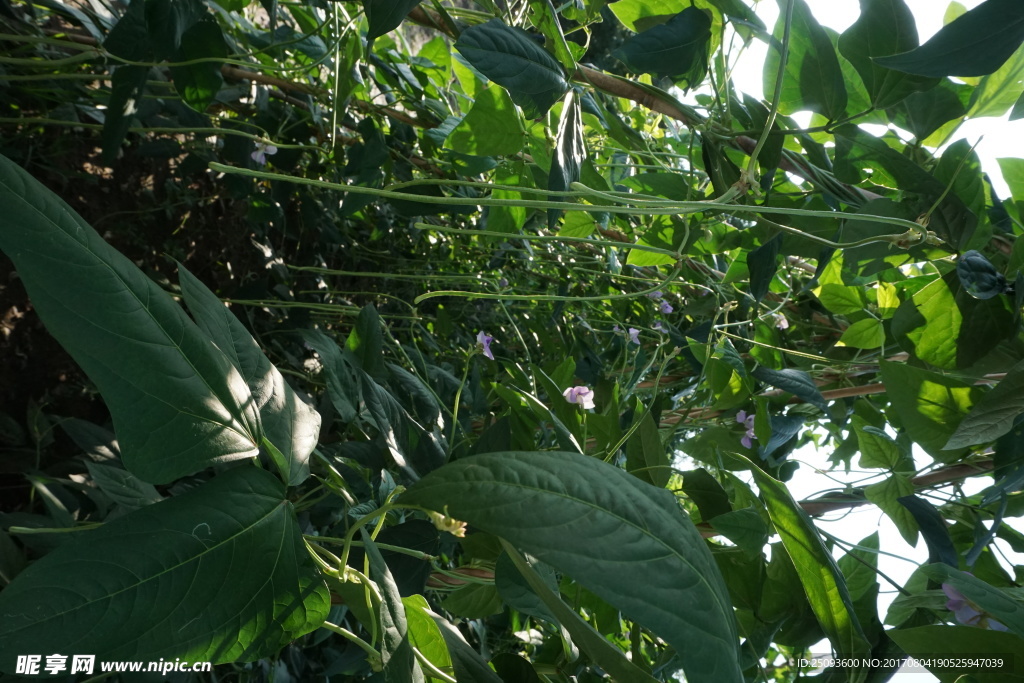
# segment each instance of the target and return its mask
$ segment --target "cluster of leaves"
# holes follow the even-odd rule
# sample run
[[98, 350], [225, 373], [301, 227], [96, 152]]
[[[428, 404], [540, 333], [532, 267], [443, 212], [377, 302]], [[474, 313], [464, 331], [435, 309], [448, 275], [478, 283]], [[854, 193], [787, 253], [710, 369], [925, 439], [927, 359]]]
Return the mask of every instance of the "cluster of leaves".
[[[3, 514], [0, 671], [18, 671], [18, 655], [96, 654], [100, 660], [207, 660], [223, 665], [217, 679], [315, 678], [398, 681], [671, 680], [789, 680], [802, 674], [798, 658], [825, 637], [837, 655], [861, 663], [824, 674], [833, 680], [887, 681], [905, 655], [1003, 656], [1007, 667], [1023, 666], [1022, 568], [999, 562], [995, 541], [1024, 550], [1012, 521], [1024, 515], [1024, 338], [1024, 160], [999, 160], [1013, 197], [999, 199], [966, 141], [937, 150], [966, 119], [1024, 111], [1024, 10], [1010, 0], [986, 0], [969, 13], [953, 2], [940, 33], [922, 46], [903, 0], [861, 0], [861, 18], [841, 35], [821, 26], [803, 0], [785, 0], [771, 32], [741, 0], [624, 0], [555, 6], [543, 0], [461, 7], [387, 0], [359, 3], [135, 0], [125, 9], [40, 2], [22, 8], [1, 0], [4, 155], [0, 162], [0, 240], [38, 314], [104, 397], [113, 429], [32, 410], [28, 433], [8, 417], [3, 446], [35, 451], [25, 504]], [[34, 179], [60, 164], [34, 151], [33, 137], [59, 127], [90, 141], [89, 168], [161, 158], [176, 196], [198, 215], [216, 200], [234, 209], [259, 258], [231, 255], [217, 270], [218, 295], [178, 263], [176, 280], [149, 276], [110, 245], [71, 207]], [[912, 546], [921, 538], [930, 553], [884, 616], [879, 614], [878, 535], [845, 542], [821, 531], [811, 516], [864, 504], [877, 505]], [[813, 442], [837, 468], [864, 470], [863, 484], [812, 501], [795, 501], [785, 484], [801, 469], [794, 450]], [[735, 91], [727, 70], [744, 44], [766, 41], [765, 103]], [[612, 20], [630, 34], [609, 56], [588, 52], [589, 35]], [[84, 454], [69, 461], [45, 458], [47, 425], [63, 430]], [[969, 497], [954, 485], [969, 475], [993, 476], [989, 488]], [[616, 59], [629, 78], [588, 67]], [[431, 33], [412, 47], [408, 18]], [[801, 128], [790, 115], [813, 111], [812, 128]], [[878, 137], [857, 124], [888, 125]], [[961, 672], [935, 665], [944, 682]]]

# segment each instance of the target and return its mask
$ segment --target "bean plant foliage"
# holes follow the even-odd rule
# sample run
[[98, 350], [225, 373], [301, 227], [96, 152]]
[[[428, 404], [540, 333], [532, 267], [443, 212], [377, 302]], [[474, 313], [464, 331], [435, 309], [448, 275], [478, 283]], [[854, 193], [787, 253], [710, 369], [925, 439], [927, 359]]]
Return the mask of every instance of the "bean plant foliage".
[[[4, 364], [28, 357], [21, 333], [36, 319], [66, 352], [72, 377], [4, 401], [0, 418], [6, 495], [0, 518], [0, 673], [88, 681], [106, 661], [213, 662], [213, 672], [173, 671], [171, 680], [515, 683], [537, 681], [888, 681], [909, 654], [943, 680], [1012, 681], [1024, 672], [1024, 570], [1000, 550], [1024, 551], [1024, 329], [1024, 161], [1010, 157], [987, 169], [957, 130], [966, 119], [1024, 115], [1024, 4], [1009, 0], [943, 7], [945, 27], [922, 45], [905, 0], [860, 0], [860, 18], [841, 34], [821, 25], [804, 0], [778, 0], [779, 22], [767, 27], [746, 0], [405, 1], [153, 0], [0, 2], [0, 241], [6, 278]], [[827, 520], [865, 508], [928, 556], [904, 583], [879, 571], [879, 555], [892, 552], [875, 532], [840, 538]], [[739, 91], [730, 78], [750, 45], [765, 44], [764, 101]], [[817, 476], [822, 494], [802, 500], [792, 482]], [[839, 661], [819, 672], [799, 660], [830, 651]], [[73, 672], [72, 656], [95, 655], [96, 670]], [[1012, 196], [1000, 197], [987, 174], [1000, 172]], [[898, 595], [881, 613], [880, 592]]]

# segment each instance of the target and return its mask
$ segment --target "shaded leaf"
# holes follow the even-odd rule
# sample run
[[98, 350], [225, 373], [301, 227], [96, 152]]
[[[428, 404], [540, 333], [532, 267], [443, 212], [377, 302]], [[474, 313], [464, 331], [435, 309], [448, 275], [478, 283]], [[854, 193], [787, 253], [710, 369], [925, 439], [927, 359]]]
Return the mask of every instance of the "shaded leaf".
[[393, 30], [399, 26], [411, 10], [419, 4], [420, 0], [363, 0], [368, 23], [367, 40], [371, 41]]
[[911, 51], [891, 56], [875, 58], [876, 63], [890, 69], [930, 77], [959, 76], [963, 77], [982, 76], [994, 72], [1014, 53], [1024, 40], [1024, 7], [1016, 0], [987, 0], [944, 27], [923, 45]]
[[[1024, 639], [1011, 633], [995, 632], [968, 626], [929, 625], [911, 628], [886, 631], [887, 635], [908, 654], [934, 665], [928, 669], [943, 683], [953, 683], [959, 680], [966, 683], [963, 668], [945, 668], [937, 666], [941, 659], [961, 657], [999, 659], [1003, 666], [972, 669], [969, 677], [978, 683], [1019, 683], [1024, 680]], [[936, 658], [936, 653], [941, 653], [941, 657]]]
[[497, 18], [464, 30], [454, 46], [480, 72], [509, 91], [513, 101], [522, 108], [527, 118], [539, 118], [565, 93], [569, 86], [561, 65], [521, 29], [508, 26]]
[[0, 649], [13, 655], [0, 661], [3, 671], [14, 672], [14, 653], [87, 652], [102, 660], [175, 660], [226, 662], [250, 661], [275, 654], [283, 646], [322, 624], [330, 607], [329, 595], [305, 548], [292, 506], [286, 500], [283, 484], [271, 474], [256, 467], [239, 466], [190, 491], [107, 522], [101, 528], [79, 534], [23, 571], [0, 595]]
[[0, 158], [0, 202], [6, 209], [0, 217], [0, 245], [13, 262], [47, 328], [95, 382], [110, 409], [126, 468], [150, 483], [164, 483], [195, 472], [213, 463], [256, 456], [262, 437], [260, 418], [244, 380], [225, 356], [202, 333], [175, 302], [130, 261], [110, 246], [59, 198], [6, 158]]
[[918, 523], [919, 528], [929, 550], [929, 563], [941, 562], [958, 568], [958, 555], [952, 540], [946, 523], [934, 505], [923, 498], [915, 495], [898, 498], [898, 502], [908, 509]]
[[370, 578], [376, 583], [381, 595], [380, 616], [380, 623], [382, 631], [381, 656], [385, 681], [389, 683], [422, 683], [424, 678], [413, 651], [413, 646], [409, 635], [405, 606], [389, 569], [371, 537], [364, 529], [360, 529], [363, 545], [370, 564]]
[[1007, 291], [1007, 284], [1005, 276], [996, 269], [989, 260], [976, 250], [970, 250], [960, 256], [957, 262], [957, 274], [965, 290], [972, 296], [979, 299], [989, 299]]
[[[401, 502], [441, 511], [446, 505], [451, 515], [501, 537], [575, 579], [578, 583], [673, 644], [679, 652], [687, 675], [703, 678], [705, 671], [721, 680], [740, 680], [736, 649], [737, 637], [726, 589], [703, 540], [670, 493], [644, 483], [620, 469], [584, 455], [562, 452], [480, 454], [451, 463], [423, 478], [402, 495]], [[692, 608], [683, 612], [667, 606], [686, 603]], [[628, 573], [630, 582], [620, 580]]]
[[981, 397], [960, 423], [945, 445], [945, 449], [954, 449], [993, 441], [1011, 430], [1016, 417], [1024, 412], [1024, 363], [1014, 366], [996, 386]]
[[794, 369], [773, 370], [764, 366], [759, 366], [750, 373], [753, 377], [774, 387], [790, 393], [823, 411], [827, 410], [827, 404], [816, 384], [806, 372]]
[[[548, 189], [557, 192], [568, 191], [573, 183], [579, 181], [581, 177], [581, 167], [586, 155], [579, 98], [574, 90], [570, 90], [564, 99], [555, 141], [555, 147], [548, 179]], [[553, 226], [562, 212], [558, 209], [548, 209], [548, 223]], [[552, 196], [551, 201], [564, 201], [564, 197]]]
[[712, 22], [709, 13], [690, 5], [663, 24], [657, 25], [627, 39], [613, 54], [623, 62], [632, 72], [655, 74], [671, 78], [677, 82], [682, 82], [684, 89], [693, 88], [702, 82], [707, 71]]

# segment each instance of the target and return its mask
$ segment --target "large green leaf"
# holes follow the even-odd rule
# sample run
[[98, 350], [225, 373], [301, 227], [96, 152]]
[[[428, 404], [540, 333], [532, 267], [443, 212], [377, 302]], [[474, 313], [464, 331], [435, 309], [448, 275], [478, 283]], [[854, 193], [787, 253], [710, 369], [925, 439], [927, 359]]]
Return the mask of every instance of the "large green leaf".
[[876, 63], [890, 69], [930, 77], [960, 76], [964, 77], [981, 76], [995, 72], [1024, 41], [1024, 6], [1017, 0], [987, 0], [944, 27], [925, 44], [909, 52], [875, 59]]
[[934, 581], [950, 585], [981, 611], [997, 620], [1018, 636], [1024, 637], [1024, 602], [1009, 596], [1006, 592], [995, 587], [968, 572], [964, 572], [945, 564], [932, 564], [922, 567], [921, 571]]
[[527, 33], [521, 29], [508, 26], [498, 19], [492, 19], [484, 23], [465, 29], [454, 46], [480, 72], [507, 90], [515, 103], [522, 107], [527, 118], [540, 118], [565, 93], [569, 86], [564, 70], [558, 61], [533, 41]]
[[632, 619], [654, 631], [677, 649], [686, 675], [693, 680], [739, 681], [742, 677], [736, 663], [738, 640], [731, 604], [723, 581], [706, 545], [673, 496], [595, 458], [568, 452], [510, 452], [477, 455], [459, 460], [429, 474], [402, 495], [401, 502], [448, 513], [483, 530], [499, 536], [569, 576]]
[[843, 33], [839, 40], [839, 50], [855, 67], [869, 93], [872, 105], [881, 110], [892, 106], [914, 92], [929, 89], [938, 84], [937, 80], [907, 74], [882, 67], [872, 61], [872, 57], [890, 55], [911, 50], [919, 46], [915, 19], [903, 0], [860, 0], [861, 14], [857, 21]]
[[329, 595], [304, 546], [294, 511], [286, 499], [282, 483], [266, 471], [243, 464], [183, 494], [120, 517], [95, 530], [83, 532], [33, 564], [0, 593], [0, 650], [3, 654], [0, 669], [11, 674], [15, 667], [15, 654], [90, 653], [102, 660], [174, 660], [225, 662], [250, 661], [276, 653], [284, 645], [321, 625], [330, 607]]
[[[841, 67], [834, 47], [828, 35], [817, 21], [804, 0], [790, 0], [794, 4], [788, 56], [785, 65], [785, 73], [779, 111], [787, 115], [806, 109], [824, 115], [830, 120], [837, 120], [843, 116], [847, 103], [847, 93]], [[773, 33], [773, 47], [769, 50], [763, 72], [764, 92], [774, 93], [780, 62], [780, 50], [784, 32], [786, 13], [782, 12]]]
[[892, 331], [898, 342], [908, 350], [913, 351], [918, 358], [940, 368], [951, 369], [956, 367], [958, 348], [957, 340], [961, 333], [963, 317], [946, 279], [939, 278], [917, 291], [898, 308], [892, 320]]
[[709, 13], [691, 5], [665, 23], [655, 26], [629, 38], [614, 54], [634, 72], [662, 75], [684, 83], [687, 89], [700, 85], [707, 71], [709, 42], [710, 44], [712, 20]]
[[141, 479], [163, 484], [218, 462], [256, 456], [262, 436], [259, 414], [243, 377], [165, 292], [107, 243], [66, 204], [7, 158], [0, 157], [0, 246], [12, 259], [37, 311], [49, 329], [96, 384], [110, 409], [126, 467]]
[[284, 455], [288, 464], [287, 483], [296, 486], [309, 476], [309, 457], [318, 440], [321, 418], [317, 411], [298, 397], [282, 375], [261, 350], [253, 338], [233, 313], [200, 281], [179, 263], [179, 276], [183, 296], [199, 327], [227, 356], [246, 382], [260, 414], [266, 438]]
[[182, 35], [180, 47], [174, 60], [178, 62], [196, 62], [194, 63], [171, 67], [171, 75], [177, 91], [187, 105], [200, 112], [205, 111], [216, 97], [223, 83], [221, 71], [222, 61], [216, 61], [227, 57], [230, 51], [220, 27], [212, 16], [207, 16], [193, 25]]
[[991, 390], [981, 397], [950, 437], [945, 447], [949, 449], [955, 449], [993, 441], [1011, 430], [1016, 417], [1024, 412], [1024, 362], [1017, 365]]
[[381, 655], [385, 683], [423, 683], [424, 677], [413, 651], [413, 645], [408, 629], [406, 609], [392, 575], [380, 552], [365, 529], [360, 529], [370, 568], [370, 576], [377, 585], [381, 593], [380, 620], [382, 631]]
[[808, 600], [815, 615], [839, 656], [852, 657], [865, 655], [870, 649], [855, 613], [851, 597], [844, 578], [830, 552], [825, 548], [812, 521], [793, 499], [784, 485], [751, 463], [751, 471], [764, 500], [773, 523], [796, 570]]

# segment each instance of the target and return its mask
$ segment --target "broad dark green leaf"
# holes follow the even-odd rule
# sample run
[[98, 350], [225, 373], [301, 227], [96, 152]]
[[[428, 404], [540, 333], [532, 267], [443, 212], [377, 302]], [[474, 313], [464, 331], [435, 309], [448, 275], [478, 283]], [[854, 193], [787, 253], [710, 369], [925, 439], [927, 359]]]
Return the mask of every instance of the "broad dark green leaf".
[[761, 515], [752, 507], [728, 512], [714, 517], [710, 522], [712, 527], [751, 556], [760, 560], [763, 549], [768, 540], [768, 528]]
[[948, 80], [941, 80], [937, 86], [922, 92], [912, 93], [887, 112], [893, 123], [911, 132], [922, 142], [949, 122], [966, 115], [973, 87]]
[[256, 342], [235, 315], [199, 280], [179, 263], [179, 275], [183, 297], [199, 327], [229, 359], [245, 380], [261, 418], [265, 435], [284, 456], [288, 464], [287, 483], [296, 486], [309, 476], [309, 457], [319, 438], [321, 417], [315, 409], [299, 398], [282, 375], [261, 350]]
[[525, 31], [508, 26], [498, 19], [491, 19], [485, 23], [465, 29], [454, 46], [480, 72], [509, 91], [513, 101], [522, 108], [527, 118], [539, 118], [565, 93], [569, 86], [564, 70], [558, 61], [533, 41]]
[[913, 92], [930, 89], [938, 84], [937, 80], [910, 75], [882, 67], [873, 62], [870, 58], [909, 51], [919, 46], [915, 18], [903, 0], [860, 0], [861, 13], [857, 21], [843, 33], [839, 40], [839, 51], [853, 64], [864, 83], [871, 98], [871, 104], [878, 109], [885, 109], [901, 101]]
[[116, 159], [123, 141], [132, 123], [132, 117], [137, 110], [137, 105], [142, 95], [149, 69], [143, 66], [133, 65], [125, 65], [114, 68], [111, 84], [111, 93], [101, 135], [103, 154], [101, 158], [106, 164], [112, 164]]
[[825, 548], [812, 521], [793, 499], [784, 485], [751, 463], [750, 467], [776, 530], [795, 567], [811, 608], [839, 656], [850, 657], [866, 655], [870, 649], [856, 616], [845, 580], [830, 552]]
[[977, 683], [1019, 683], [1024, 681], [1024, 639], [1012, 633], [996, 632], [968, 626], [929, 625], [911, 628], [886, 631], [887, 635], [908, 654], [916, 657], [921, 661], [934, 663], [929, 669], [942, 683], [970, 683], [963, 679], [965, 669], [934, 666], [944, 658], [989, 658], [1002, 661], [1002, 666], [970, 669], [970, 677]]
[[961, 422], [946, 444], [945, 449], [954, 449], [994, 441], [1011, 430], [1016, 417], [1024, 412], [1024, 363], [1014, 366], [996, 386], [981, 397]]
[[837, 565], [845, 578], [852, 601], [856, 602], [866, 595], [870, 594], [872, 588], [878, 586], [878, 575], [877, 577], [879, 541], [878, 533], [874, 532], [859, 542], [857, 548], [852, 548], [842, 557], [838, 560]]
[[954, 567], [958, 567], [958, 554], [950, 536], [947, 524], [934, 505], [917, 495], [899, 498], [898, 502], [908, 509], [917, 521], [919, 528], [929, 550], [929, 563], [935, 563], [941, 562]]
[[376, 380], [383, 380], [386, 376], [383, 355], [383, 336], [380, 317], [373, 305], [369, 304], [361, 309], [354, 327], [346, 340], [345, 348], [351, 352], [351, 356], [364, 371]]
[[727, 513], [731, 510], [731, 506], [728, 495], [720, 483], [706, 470], [703, 468], [683, 473], [683, 491], [697, 506], [703, 520], [707, 521], [719, 515]]
[[419, 4], [420, 0], [363, 0], [368, 23], [367, 40], [371, 41], [391, 31], [399, 26], [411, 10]]
[[[221, 71], [222, 61], [203, 61], [198, 63], [171, 67], [171, 75], [177, 91], [187, 105], [199, 112], [204, 112], [215, 99], [223, 83]], [[180, 47], [176, 55], [175, 61], [182, 62], [197, 60], [222, 59], [228, 56], [229, 49], [220, 27], [212, 16], [207, 16], [193, 25], [182, 35]]]
[[185, 33], [205, 16], [210, 16], [202, 0], [147, 0], [144, 5], [149, 40], [157, 59], [175, 61]]
[[[526, 579], [516, 567], [512, 557], [507, 553], [503, 553], [496, 562], [495, 571], [495, 586], [506, 605], [522, 614], [546, 620], [554, 625], [559, 621], [540, 597], [535, 593]], [[554, 594], [558, 592], [558, 580], [553, 570], [540, 563], [535, 563], [532, 568]]]
[[376, 545], [365, 529], [360, 529], [363, 543], [370, 567], [370, 578], [376, 583], [381, 595], [380, 614], [380, 623], [382, 631], [381, 654], [385, 683], [422, 683], [425, 679], [415, 656], [409, 634], [405, 606], [389, 569]]
[[908, 52], [874, 59], [877, 64], [890, 69], [923, 76], [939, 78], [950, 76], [973, 77], [993, 73], [1014, 53], [1024, 40], [1024, 6], [1016, 0], [987, 0], [944, 27], [922, 46]]
[[4, 653], [0, 669], [12, 674], [17, 654], [68, 652], [96, 654], [98, 660], [175, 660], [225, 662], [250, 661], [271, 655], [296, 638], [320, 626], [330, 609], [330, 598], [302, 542], [299, 526], [281, 482], [263, 469], [241, 465], [188, 492], [107, 522], [101, 528], [82, 532], [26, 569], [0, 595], [0, 652]]
[[750, 275], [750, 294], [756, 301], [760, 301], [768, 292], [771, 282], [774, 278], [778, 267], [778, 256], [782, 241], [782, 233], [776, 235], [763, 244], [747, 254], [747, 264]]
[[507, 542], [503, 542], [509, 558], [521, 575], [548, 609], [572, 638], [574, 643], [582, 649], [602, 668], [610, 674], [613, 680], [634, 681], [638, 683], [652, 683], [656, 680], [644, 672], [626, 658], [624, 654], [582, 618], [578, 613], [563, 602], [558, 593], [550, 588], [526, 558]]
[[67, 205], [12, 162], [0, 156], [0, 205], [6, 207], [0, 219], [0, 245], [14, 263], [34, 305], [47, 327], [96, 384], [110, 409], [126, 468], [150, 483], [166, 483], [215, 463], [256, 456], [262, 437], [260, 418], [245, 381], [224, 354], [209, 341], [170, 296], [149, 279], [134, 264], [110, 246]]
[[627, 39], [613, 54], [633, 72], [654, 74], [671, 78], [688, 90], [702, 83], [707, 70], [712, 21], [709, 13], [694, 6], [689, 6], [663, 24], [655, 26]]
[[545, 37], [546, 48], [557, 58], [568, 74], [575, 73], [577, 66], [562, 29], [558, 13], [550, 0], [530, 0], [531, 12], [531, 20], [533, 24]]
[[[451, 515], [501, 537], [567, 575], [628, 616], [652, 630], [678, 649], [686, 675], [696, 679], [741, 680], [736, 663], [738, 638], [726, 589], [703, 541], [670, 492], [650, 486], [614, 466], [574, 452], [509, 452], [471, 456], [450, 464], [424, 477], [399, 498], [404, 504], [421, 505], [439, 511], [446, 507]], [[686, 604], [691, 608], [681, 611], [667, 606]]]
[[827, 404], [816, 384], [806, 372], [794, 369], [773, 370], [764, 366], [759, 366], [750, 373], [753, 377], [774, 387], [790, 393], [823, 411], [827, 411]]
[[[563, 100], [563, 106], [556, 135], [554, 153], [548, 178], [548, 189], [555, 192], [569, 191], [573, 182], [578, 182], [581, 177], [581, 167], [586, 157], [586, 150], [584, 142], [581, 111], [579, 98], [575, 90], [570, 90]], [[551, 208], [548, 212], [549, 225], [554, 226], [563, 211]], [[553, 196], [551, 201], [560, 201], [561, 197]]]
[[[815, 111], [833, 121], [841, 118], [845, 112], [847, 103], [847, 93], [840, 64], [835, 49], [829, 36], [817, 21], [804, 0], [792, 0], [794, 4], [792, 28], [779, 111], [786, 115], [805, 110]], [[781, 58], [780, 51], [783, 37], [786, 14], [783, 10], [773, 32], [774, 40], [767, 57], [763, 73], [764, 93], [774, 93]]]

